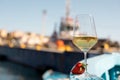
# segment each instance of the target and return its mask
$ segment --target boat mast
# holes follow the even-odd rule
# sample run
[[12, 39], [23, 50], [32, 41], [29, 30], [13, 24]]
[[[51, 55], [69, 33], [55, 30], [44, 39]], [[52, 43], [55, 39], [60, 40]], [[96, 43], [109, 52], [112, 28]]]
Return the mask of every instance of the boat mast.
[[45, 30], [46, 20], [46, 16], [47, 12], [48, 11], [44, 10], [42, 12], [42, 36], [46, 35], [45, 34]]
[[70, 0], [64, 0], [66, 1], [65, 8], [65, 17], [63, 18], [61, 18], [60, 29], [60, 34], [62, 38], [70, 38], [71, 37], [71, 33], [73, 25], [73, 20], [70, 16]]
[[70, 0], [66, 0], [66, 18], [68, 18], [70, 14]]

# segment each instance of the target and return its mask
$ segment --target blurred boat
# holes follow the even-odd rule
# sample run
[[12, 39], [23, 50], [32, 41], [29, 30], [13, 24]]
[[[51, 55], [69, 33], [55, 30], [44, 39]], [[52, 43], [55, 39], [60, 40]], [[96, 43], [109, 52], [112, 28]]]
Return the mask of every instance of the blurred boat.
[[[83, 53], [75, 52], [54, 52], [46, 50], [40, 51], [35, 50], [31, 49], [14, 48], [11, 48], [7, 46], [0, 46], [0, 61], [7, 61], [5, 60], [12, 62], [14, 62], [20, 65], [29, 67], [35, 70], [40, 73], [40, 75], [44, 73], [46, 71], [50, 69], [54, 70], [52, 71], [57, 71], [65, 74], [69, 74], [69, 72], [73, 66], [77, 61], [83, 60]], [[92, 57], [97, 56], [102, 54], [88, 54], [88, 57]], [[4, 56], [6, 57], [3, 57]]]

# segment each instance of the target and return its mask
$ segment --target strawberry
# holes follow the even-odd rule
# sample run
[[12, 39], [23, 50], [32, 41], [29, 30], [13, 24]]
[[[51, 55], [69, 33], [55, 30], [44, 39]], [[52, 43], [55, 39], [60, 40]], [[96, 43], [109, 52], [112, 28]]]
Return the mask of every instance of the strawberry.
[[80, 74], [84, 73], [85, 69], [85, 64], [78, 62], [73, 68], [71, 72], [73, 73], [71, 74]]

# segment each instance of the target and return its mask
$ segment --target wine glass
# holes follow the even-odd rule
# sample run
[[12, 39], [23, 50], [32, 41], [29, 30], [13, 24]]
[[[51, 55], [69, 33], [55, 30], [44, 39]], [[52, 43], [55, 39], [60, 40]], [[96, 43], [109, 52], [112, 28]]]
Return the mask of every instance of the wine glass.
[[[77, 72], [73, 72], [72, 73], [73, 69], [77, 70], [77, 68], [75, 69], [76, 64], [74, 67], [73, 67], [70, 73], [70, 80], [103, 80], [103, 79], [98, 77], [95, 75], [93, 75], [87, 72], [87, 64], [88, 66], [87, 61], [87, 53], [97, 42], [98, 41], [96, 32], [94, 20], [92, 16], [93, 15], [85, 14], [81, 14], [77, 16], [76, 15], [75, 22], [75, 26], [73, 28], [73, 38], [72, 40], [74, 45], [80, 49], [84, 54], [84, 62], [80, 64], [78, 65], [81, 65], [82, 64], [83, 66], [81, 70], [81, 72], [75, 73]], [[79, 68], [78, 70], [80, 70]]]

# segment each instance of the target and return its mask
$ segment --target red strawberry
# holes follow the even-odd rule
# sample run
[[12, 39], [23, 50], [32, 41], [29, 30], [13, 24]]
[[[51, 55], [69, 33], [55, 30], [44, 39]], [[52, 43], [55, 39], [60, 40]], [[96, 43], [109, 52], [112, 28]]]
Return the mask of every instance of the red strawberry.
[[84, 73], [85, 69], [85, 64], [78, 62], [74, 67], [71, 72], [74, 74], [80, 74]]

